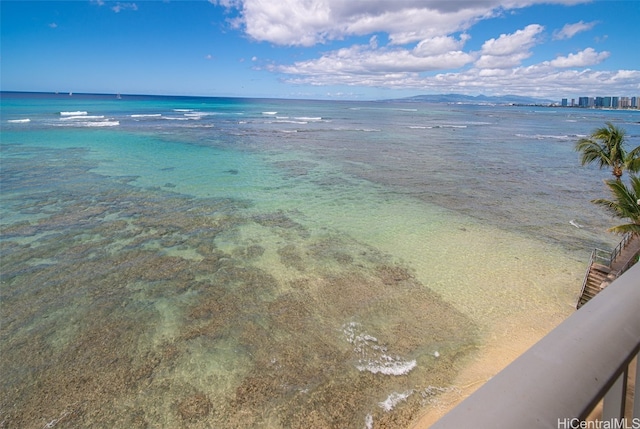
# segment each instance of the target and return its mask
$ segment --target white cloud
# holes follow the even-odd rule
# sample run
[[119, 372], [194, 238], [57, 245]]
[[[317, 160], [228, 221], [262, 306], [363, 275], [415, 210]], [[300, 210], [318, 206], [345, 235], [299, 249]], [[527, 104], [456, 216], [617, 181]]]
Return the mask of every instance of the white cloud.
[[475, 65], [479, 68], [495, 69], [506, 68], [511, 68], [520, 65], [523, 60], [531, 56], [530, 48], [537, 43], [538, 35], [544, 30], [543, 26], [536, 24], [532, 24], [511, 34], [503, 34], [498, 37], [486, 41], [483, 45], [481, 51], [481, 55]]
[[570, 54], [565, 57], [560, 56], [549, 62], [550, 66], [561, 68], [580, 67], [584, 67], [598, 64], [606, 59], [610, 56], [610, 53], [606, 51], [601, 52], [597, 52], [592, 48], [587, 48], [575, 54]]
[[463, 47], [465, 42], [469, 39], [469, 35], [463, 34], [459, 40], [449, 36], [438, 36], [420, 41], [413, 51], [417, 56], [428, 56], [442, 54], [448, 52], [461, 50]]
[[449, 37], [440, 37], [422, 41], [412, 50], [395, 47], [391, 48], [377, 48], [377, 38], [371, 37], [369, 45], [359, 45], [328, 52], [317, 59], [298, 62], [288, 66], [272, 66], [271, 70], [288, 74], [320, 78], [320, 76], [355, 75], [375, 75], [413, 73], [460, 68], [474, 61], [476, 57], [460, 50], [468, 37], [462, 37], [459, 41]]
[[487, 55], [500, 56], [509, 55], [526, 50], [533, 46], [536, 42], [536, 37], [544, 30], [543, 26], [536, 24], [532, 24], [511, 34], [502, 34], [496, 39], [487, 40], [482, 47], [482, 53]]
[[57, 23], [53, 22], [48, 25], [48, 26], [53, 29], [57, 28], [58, 27]]
[[204, 58], [207, 60], [212, 60], [214, 57], [210, 54], [206, 54]]
[[116, 5], [111, 8], [115, 13], [118, 13], [123, 10], [128, 10], [137, 11], [138, 9], [137, 5], [134, 3], [123, 3], [117, 2]]
[[[523, 61], [533, 56], [533, 48], [545, 40], [545, 27], [533, 23], [512, 33], [499, 35], [486, 41], [476, 53], [464, 49], [473, 25], [482, 20], [507, 14], [513, 10], [539, 3], [550, 3], [572, 5], [588, 0], [483, 0], [471, 1], [415, 0], [390, 1], [386, 0], [281, 0], [276, 2], [261, 0], [208, 0], [214, 4], [236, 10], [229, 21], [237, 29], [241, 29], [252, 39], [285, 46], [311, 46], [336, 40], [346, 40], [352, 36], [368, 36], [368, 42], [327, 51], [312, 59], [286, 64], [269, 63], [261, 68], [281, 75], [285, 82], [302, 85], [325, 86], [332, 85], [408, 89], [424, 92], [452, 92], [497, 94], [508, 93], [534, 95], [554, 98], [581, 90], [589, 93], [596, 87], [614, 94], [639, 85], [640, 71], [596, 71], [582, 68], [598, 64], [610, 56], [609, 52], [597, 52], [591, 48], [563, 56], [538, 60], [535, 64], [523, 66]], [[596, 25], [580, 21], [554, 33], [554, 39], [569, 38]]]
[[293, 45], [310, 46], [332, 40], [338, 40], [351, 35], [364, 35], [379, 32], [386, 32], [392, 44], [402, 44], [416, 42], [423, 39], [465, 30], [478, 20], [494, 14], [494, 10], [499, 4], [499, 0], [484, 0], [471, 2], [432, 0], [412, 0], [394, 1], [378, 0], [356, 1], [332, 0], [283, 0], [271, 2], [260, 0], [213, 0], [214, 4], [237, 8], [240, 12], [240, 18], [233, 22], [237, 27], [242, 27], [249, 36], [257, 40], [283, 45]]
[[573, 4], [585, 2], [589, 0], [485, 0], [463, 1], [428, 0], [405, 0], [399, 1], [377, 0], [352, 1], [336, 0], [283, 0], [275, 1], [253, 0], [209, 0], [212, 4], [239, 10], [239, 16], [230, 22], [237, 28], [241, 28], [255, 40], [290, 46], [310, 46], [332, 40], [339, 40], [351, 35], [364, 35], [380, 32], [387, 33], [392, 44], [404, 44], [417, 42], [424, 39], [464, 31], [480, 20], [499, 15], [508, 10], [520, 8], [539, 3]]
[[481, 69], [501, 69], [512, 68], [520, 65], [522, 61], [531, 56], [530, 52], [526, 51], [503, 56], [487, 55], [483, 55], [476, 61], [475, 66]]
[[[449, 92], [475, 94], [482, 93], [490, 95], [518, 94], [558, 99], [568, 94], [583, 93], [593, 93], [594, 87], [603, 93], [629, 93], [630, 87], [640, 91], [640, 70], [600, 71], [585, 69], [559, 69], [551, 65], [549, 60], [541, 63], [528, 66], [508, 69], [486, 69], [474, 68], [452, 72], [446, 72], [424, 76], [416, 72], [401, 71], [382, 73], [348, 73], [342, 72], [332, 73], [328, 70], [306, 68], [307, 73], [301, 73], [301, 70], [287, 70], [297, 72], [285, 79], [288, 83], [314, 86], [331, 85], [361, 86], [394, 89], [406, 89], [429, 93], [445, 93]], [[277, 71], [288, 72], [281, 68]]]
[[554, 32], [553, 38], [556, 40], [568, 39], [574, 37], [577, 33], [590, 30], [598, 23], [594, 22], [586, 23], [582, 21], [577, 22], [579, 23], [570, 24], [566, 24], [561, 30]]

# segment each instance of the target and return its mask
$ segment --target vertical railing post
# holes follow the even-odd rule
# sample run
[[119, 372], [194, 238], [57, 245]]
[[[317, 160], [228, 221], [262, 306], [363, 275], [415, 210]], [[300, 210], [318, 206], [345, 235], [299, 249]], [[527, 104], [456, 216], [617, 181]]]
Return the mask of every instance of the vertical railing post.
[[603, 421], [613, 421], [615, 418], [617, 422], [624, 417], [627, 386], [628, 366], [614, 383], [604, 397], [602, 417]]
[[635, 387], [634, 396], [633, 413], [632, 418], [636, 419], [640, 419], [640, 355], [637, 355], [635, 359], [636, 361]]

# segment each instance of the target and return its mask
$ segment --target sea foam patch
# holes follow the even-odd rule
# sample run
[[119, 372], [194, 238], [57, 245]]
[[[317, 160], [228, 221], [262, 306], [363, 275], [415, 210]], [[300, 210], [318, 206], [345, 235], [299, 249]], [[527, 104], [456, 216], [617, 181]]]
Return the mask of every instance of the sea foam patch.
[[414, 390], [410, 390], [403, 392], [394, 392], [389, 395], [386, 400], [379, 403], [379, 406], [387, 412], [393, 410], [399, 403], [407, 400], [414, 392]]
[[391, 356], [386, 346], [380, 344], [377, 338], [361, 331], [360, 323], [351, 322], [343, 326], [343, 331], [348, 342], [354, 346], [354, 351], [359, 357], [356, 367], [360, 371], [367, 371], [374, 374], [393, 375], [403, 375], [407, 374], [417, 366], [416, 360], [406, 360], [398, 356]]

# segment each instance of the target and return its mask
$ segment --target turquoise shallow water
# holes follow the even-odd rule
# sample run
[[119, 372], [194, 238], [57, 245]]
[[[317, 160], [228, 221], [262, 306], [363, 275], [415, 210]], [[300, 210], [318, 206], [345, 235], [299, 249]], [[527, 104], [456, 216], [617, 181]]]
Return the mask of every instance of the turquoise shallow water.
[[[549, 320], [560, 320], [570, 313], [591, 246], [609, 246], [617, 240], [603, 232], [612, 221], [587, 201], [601, 195], [603, 172], [579, 166], [572, 142], [606, 120], [618, 121], [633, 136], [639, 134], [635, 112], [599, 112], [508, 107], [181, 98], [162, 97], [2, 96], [2, 321], [1, 326], [2, 420], [12, 427], [404, 427], [441, 392], [455, 388], [454, 378], [496, 327], [510, 326], [506, 339], [522, 330], [545, 331]], [[569, 225], [573, 218], [584, 228]]]

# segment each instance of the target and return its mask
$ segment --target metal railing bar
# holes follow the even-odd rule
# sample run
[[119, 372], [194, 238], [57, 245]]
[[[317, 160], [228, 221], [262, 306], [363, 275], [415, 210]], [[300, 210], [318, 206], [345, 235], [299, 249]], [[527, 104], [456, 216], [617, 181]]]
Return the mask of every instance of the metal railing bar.
[[611, 251], [609, 266], [611, 266], [617, 257], [622, 251], [624, 249], [631, 239], [632, 235], [632, 233], [626, 233], [620, 242], [612, 252]]
[[577, 305], [579, 305], [581, 299], [584, 293], [589, 277], [591, 266], [594, 260], [594, 258], [596, 250], [594, 249], [592, 252], [588, 263], [586, 272], [584, 276], [583, 282], [580, 293], [578, 296], [578, 300]]

